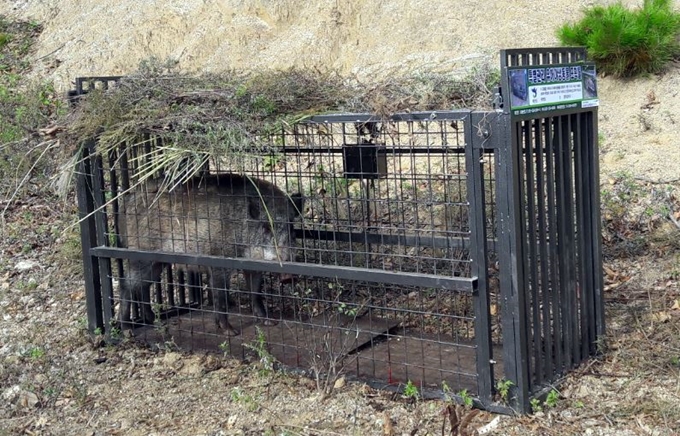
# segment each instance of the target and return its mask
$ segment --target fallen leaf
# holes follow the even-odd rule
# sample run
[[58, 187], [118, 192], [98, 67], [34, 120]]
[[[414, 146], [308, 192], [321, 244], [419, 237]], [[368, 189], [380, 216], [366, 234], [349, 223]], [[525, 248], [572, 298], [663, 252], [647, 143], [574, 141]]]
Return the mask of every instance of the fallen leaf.
[[343, 388], [346, 384], [346, 380], [344, 376], [343, 377], [339, 377], [334, 383], [334, 389], [339, 389]]
[[614, 277], [618, 275], [617, 274], [614, 270], [609, 267], [605, 265], [604, 267], [603, 265], [603, 270], [605, 271], [606, 275]]
[[652, 320], [656, 322], [663, 323], [668, 321], [671, 319], [671, 315], [667, 312], [663, 311], [652, 314]]
[[671, 307], [671, 310], [680, 310], [680, 300], [678, 299], [676, 299]]

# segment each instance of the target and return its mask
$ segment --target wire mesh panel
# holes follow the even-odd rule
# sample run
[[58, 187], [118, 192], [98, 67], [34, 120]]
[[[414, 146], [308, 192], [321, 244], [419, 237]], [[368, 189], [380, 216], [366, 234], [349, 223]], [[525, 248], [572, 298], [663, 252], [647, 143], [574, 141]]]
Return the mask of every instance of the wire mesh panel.
[[[497, 112], [443, 111], [398, 114], [384, 118], [355, 114], [316, 116], [272, 134], [257, 151], [217, 155], [178, 152], [150, 135], [100, 151], [95, 141], [85, 142], [79, 167], [78, 188], [89, 325], [114, 339], [129, 330], [140, 340], [245, 356], [254, 353], [259, 359], [301, 369], [323, 381], [341, 373], [379, 387], [399, 390], [412, 383], [426, 396], [466, 392], [481, 406], [493, 411], [530, 411], [530, 399], [539, 395], [568, 370], [596, 352], [596, 342], [604, 333], [600, 247], [596, 108], [532, 104], [540, 92], [548, 101], [556, 93], [566, 98], [575, 84], [527, 88], [530, 75], [537, 83], [547, 75], [558, 81], [584, 71], [584, 50], [568, 48], [502, 51], [502, 88]], [[116, 78], [79, 79], [77, 94], [101, 87], [107, 89]], [[595, 104], [596, 89], [594, 69], [583, 73], [582, 93], [594, 93], [586, 103]], [[541, 62], [550, 66], [548, 70], [533, 71]], [[510, 394], [499, 396], [498, 381]]]
[[[353, 266], [353, 277], [364, 280], [317, 286], [327, 294], [322, 299], [328, 303], [339, 302], [345, 310], [364, 314], [370, 319], [387, 322], [388, 331], [372, 346], [357, 354], [355, 371], [359, 376], [390, 384], [404, 384], [411, 381], [424, 387], [460, 386], [476, 394], [474, 327], [475, 317], [471, 289], [461, 285], [472, 279], [469, 254], [470, 234], [465, 157], [465, 122], [468, 112], [401, 116], [388, 123], [371, 122], [369, 118], [320, 117], [297, 127], [293, 133], [284, 137], [284, 161], [279, 163], [278, 173], [296, 174], [297, 189], [306, 193], [311, 199], [303, 223], [301, 256], [306, 263]], [[390, 271], [390, 275], [377, 283], [370, 278], [373, 271]]]
[[[188, 181], [165, 177], [162, 168], [145, 181], [140, 178], [165, 151], [152, 137], [133, 146], [124, 144], [102, 156], [93, 152], [86, 189], [92, 193], [98, 239], [90, 251], [100, 265], [103, 323], [114, 336], [131, 327], [138, 338], [154, 342], [171, 342], [190, 349], [225, 350], [244, 357], [257, 343], [266, 344], [267, 352], [283, 364], [325, 374], [342, 372], [379, 386], [399, 389], [410, 382], [435, 395], [445, 389], [490, 399], [492, 382], [486, 381], [480, 392], [480, 368], [491, 373], [490, 349], [479, 362], [477, 336], [492, 331], [488, 315], [480, 316], [479, 293], [479, 268], [470, 255], [475, 246], [470, 219], [480, 221], [477, 227], [491, 228], [483, 210], [471, 214], [470, 190], [469, 163], [470, 111], [398, 115], [385, 122], [361, 115], [316, 117], [273, 136], [267, 152], [249, 156], [210, 158]], [[500, 344], [500, 329], [495, 326], [496, 343]]]

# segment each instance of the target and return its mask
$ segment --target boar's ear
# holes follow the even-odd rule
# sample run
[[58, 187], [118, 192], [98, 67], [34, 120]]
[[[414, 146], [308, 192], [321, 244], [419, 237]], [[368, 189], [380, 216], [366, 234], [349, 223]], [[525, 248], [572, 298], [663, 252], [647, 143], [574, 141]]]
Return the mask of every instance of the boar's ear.
[[304, 203], [304, 199], [301, 193], [295, 193], [290, 196], [292, 202], [294, 206], [294, 216], [302, 215], [303, 211]]
[[248, 200], [248, 213], [251, 219], [259, 219], [260, 217], [260, 199], [255, 197], [249, 197]]

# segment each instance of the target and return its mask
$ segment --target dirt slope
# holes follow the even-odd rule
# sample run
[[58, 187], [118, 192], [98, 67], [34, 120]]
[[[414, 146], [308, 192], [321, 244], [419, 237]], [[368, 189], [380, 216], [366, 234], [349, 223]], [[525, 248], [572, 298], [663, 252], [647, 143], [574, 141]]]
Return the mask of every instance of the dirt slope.
[[[298, 66], [330, 68], [357, 76], [384, 75], [400, 69], [464, 69], [477, 62], [491, 59], [496, 64], [498, 50], [504, 48], [554, 46], [557, 42], [553, 32], [564, 21], [577, 19], [582, 7], [607, 1], [552, 0], [549, 7], [537, 0], [471, 0], [463, 2], [428, 2], [420, 0], [318, 0], [302, 3], [295, 0], [147, 1], [134, 3], [95, 0], [71, 1], [3, 1], [0, 8], [23, 17], [33, 18], [46, 25], [35, 58], [39, 60], [36, 75], [54, 80], [61, 89], [70, 88], [69, 82], [78, 76], [125, 74], [135, 69], [140, 61], [151, 56], [176, 59], [186, 71], [217, 71], [232, 67], [256, 69]], [[680, 105], [680, 77], [677, 66], [665, 76], [625, 81], [601, 79], [601, 118], [602, 162], [605, 175], [624, 170], [641, 177], [665, 180], [680, 177], [680, 143], [676, 138], [680, 128], [677, 109]], [[629, 6], [640, 5], [635, 1], [624, 1]]]

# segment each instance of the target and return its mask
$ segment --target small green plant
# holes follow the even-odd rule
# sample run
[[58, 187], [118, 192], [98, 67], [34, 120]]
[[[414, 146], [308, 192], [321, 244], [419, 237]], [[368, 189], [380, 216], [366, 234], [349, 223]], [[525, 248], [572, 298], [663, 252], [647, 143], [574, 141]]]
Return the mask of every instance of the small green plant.
[[12, 39], [10, 34], [4, 33], [0, 33], [0, 48], [1, 48], [7, 45], [11, 40]]
[[276, 104], [266, 96], [262, 95], [258, 95], [253, 99], [251, 104], [253, 109], [257, 111], [261, 112], [265, 115], [271, 115], [277, 112]]
[[442, 381], [442, 389], [444, 396], [445, 401], [448, 403], [452, 402], [452, 399], [450, 393], [451, 393], [451, 389], [446, 381]]
[[559, 399], [559, 393], [557, 390], [553, 389], [548, 394], [544, 403], [547, 406], [552, 408], [556, 407]]
[[568, 46], [585, 46], [591, 59], [597, 63], [599, 71], [618, 77], [626, 77], [662, 71], [670, 61], [680, 53], [678, 38], [680, 31], [680, 14], [672, 10], [672, 0], [644, 0], [643, 8], [631, 10], [618, 3], [605, 6], [595, 6], [586, 9], [584, 17], [577, 23], [564, 25], [558, 29], [557, 36], [562, 44]]
[[266, 172], [267, 171], [274, 171], [281, 161], [282, 160], [280, 155], [272, 154], [269, 155], [265, 157], [264, 156], [264, 161], [263, 166]]
[[472, 408], [473, 404], [473, 400], [469, 393], [467, 389], [462, 389], [458, 394], [460, 397], [464, 405], [469, 408]]
[[37, 281], [33, 279], [30, 279], [25, 281], [23, 280], [20, 281], [16, 284], [17, 288], [23, 291], [32, 291], [36, 289], [37, 289], [38, 285]]
[[500, 396], [502, 401], [507, 403], [509, 398], [509, 394], [510, 390], [515, 384], [511, 381], [506, 379], [502, 379], [497, 382], [496, 387], [497, 391]]
[[111, 339], [116, 340], [121, 338], [122, 333], [120, 329], [116, 327], [111, 327], [110, 331], [110, 335]]
[[248, 411], [253, 412], [257, 411], [259, 409], [259, 405], [253, 396], [249, 394], [245, 393], [241, 387], [233, 387], [230, 392], [230, 397], [231, 401], [235, 403], [239, 403], [244, 405]]
[[226, 341], [221, 342], [218, 347], [225, 357], [228, 355], [229, 351], [229, 343]]
[[163, 323], [161, 315], [163, 308], [162, 304], [156, 302], [151, 304], [154, 315], [154, 319], [153, 323], [154, 327], [154, 330], [160, 334], [163, 344], [164, 349], [173, 349], [172, 344], [172, 340], [168, 341], [168, 326], [164, 323]]
[[580, 400], [576, 400], [574, 403], [574, 407], [577, 408], [584, 408], [585, 406], [585, 404]]
[[[545, 401], [541, 402], [538, 398], [534, 398], [530, 400], [530, 405], [533, 412], [540, 412], [544, 410], [544, 407], [553, 408], [557, 406], [559, 399], [559, 393], [556, 389], [552, 389], [547, 395]], [[583, 403], [579, 401], [576, 404], [577, 407], [583, 407]], [[580, 403], [580, 406], [577, 405]]]
[[99, 336], [103, 335], [103, 331], [100, 327], [96, 327], [98, 328], [95, 328], [94, 332], [95, 336]]
[[356, 305], [349, 306], [345, 303], [341, 302], [338, 305], [338, 312], [346, 316], [354, 318], [357, 316], [359, 309]]
[[274, 357], [267, 349], [267, 344], [264, 332], [259, 326], [256, 326], [257, 335], [251, 344], [245, 344], [245, 346], [255, 352], [261, 365], [259, 373], [262, 377], [270, 375], [274, 369], [275, 361], [276, 361]]
[[28, 352], [28, 356], [33, 360], [38, 360], [45, 356], [45, 350], [39, 347], [32, 347]]
[[418, 400], [419, 398], [419, 391], [417, 387], [411, 380], [408, 380], [403, 390], [403, 396], [409, 399]]

